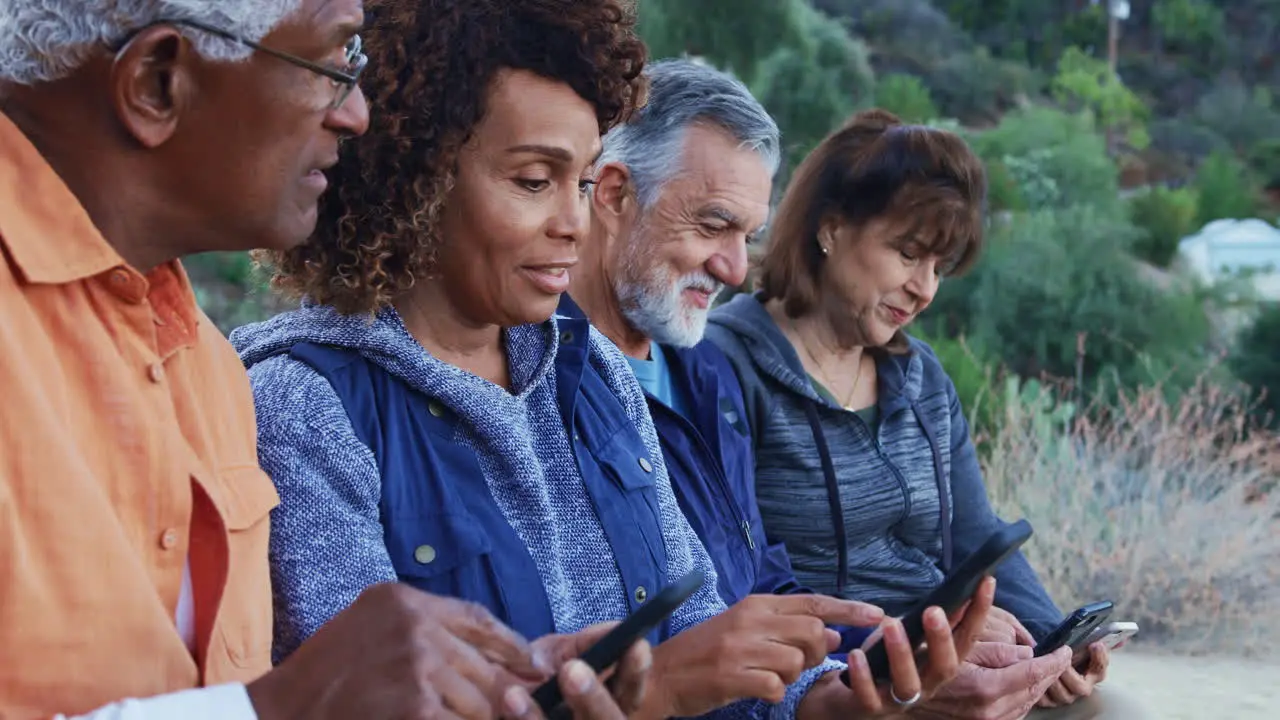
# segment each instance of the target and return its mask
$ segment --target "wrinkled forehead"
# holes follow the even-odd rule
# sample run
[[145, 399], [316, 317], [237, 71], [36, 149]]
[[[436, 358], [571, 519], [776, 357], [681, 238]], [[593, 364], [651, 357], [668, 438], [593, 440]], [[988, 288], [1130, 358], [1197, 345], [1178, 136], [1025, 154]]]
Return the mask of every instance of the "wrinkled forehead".
[[749, 234], [758, 231], [767, 221], [772, 190], [772, 175], [767, 161], [758, 151], [744, 146], [725, 131], [701, 126], [692, 126], [687, 132], [678, 163], [670, 180], [664, 187], [660, 198], [669, 199], [672, 195], [690, 210], [736, 226]]

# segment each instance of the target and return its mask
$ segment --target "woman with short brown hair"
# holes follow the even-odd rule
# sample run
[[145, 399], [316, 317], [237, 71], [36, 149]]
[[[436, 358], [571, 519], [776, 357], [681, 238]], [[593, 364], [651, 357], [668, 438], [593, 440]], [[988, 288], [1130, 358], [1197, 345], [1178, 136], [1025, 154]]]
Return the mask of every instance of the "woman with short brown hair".
[[[952, 565], [972, 552], [1002, 523], [989, 504], [973, 443], [953, 384], [928, 345], [909, 336], [904, 329], [930, 305], [942, 279], [974, 264], [982, 248], [986, 181], [982, 163], [958, 136], [940, 129], [904, 124], [887, 112], [874, 110], [857, 114], [825, 140], [799, 166], [771, 223], [769, 245], [759, 260], [759, 291], [739, 296], [712, 313], [707, 335], [730, 356], [743, 386], [755, 449], [758, 502], [770, 542], [784, 543], [799, 581], [822, 593], [874, 603], [891, 615], [902, 613], [940, 583]], [[1063, 618], [1021, 553], [999, 568], [996, 603], [1039, 639]], [[1105, 673], [1106, 653], [1099, 645], [1088, 674], [1071, 679], [1077, 689], [1089, 688]], [[1068, 703], [1076, 694], [1056, 691], [1049, 700]]]

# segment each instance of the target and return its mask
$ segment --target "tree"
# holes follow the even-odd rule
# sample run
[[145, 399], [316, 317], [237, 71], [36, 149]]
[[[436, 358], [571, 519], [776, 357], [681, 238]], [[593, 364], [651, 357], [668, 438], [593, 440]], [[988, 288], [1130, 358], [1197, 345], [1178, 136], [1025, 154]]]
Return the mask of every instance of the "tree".
[[1229, 363], [1233, 371], [1240, 380], [1251, 387], [1262, 397], [1258, 410], [1263, 414], [1269, 414], [1273, 425], [1280, 428], [1280, 354], [1276, 350], [1280, 345], [1280, 303], [1273, 302], [1263, 306], [1251, 326], [1240, 335], [1235, 352], [1230, 356]]
[[[1047, 107], [1033, 107], [1006, 114], [997, 128], [971, 135], [970, 144], [989, 165], [996, 162], [1003, 167], [1002, 171], [1022, 193], [1025, 206], [1032, 208], [1049, 206], [1063, 208], [1086, 204], [1096, 212], [1112, 217], [1122, 216], [1118, 193], [1118, 169], [1107, 153], [1090, 115], [1069, 113]], [[1021, 206], [1015, 200], [1013, 207]]]
[[1210, 156], [1198, 170], [1194, 184], [1199, 196], [1197, 220], [1201, 226], [1214, 220], [1228, 218], [1235, 219], [1253, 217], [1257, 210], [1257, 188], [1247, 168], [1233, 156], [1219, 152]]
[[865, 44], [853, 37], [844, 25], [810, 6], [806, 0], [700, 0], [696, 7], [681, 0], [643, 0], [640, 12], [641, 32], [654, 58], [688, 54], [702, 57], [707, 62], [730, 71], [743, 80], [774, 117], [782, 132], [787, 164], [791, 167], [858, 106], [871, 104], [875, 81]]
[[[1132, 387], [1163, 382], [1171, 392], [1187, 387], [1207, 366], [1210, 326], [1199, 295], [1176, 288], [1165, 291], [1143, 277], [1129, 250], [1142, 233], [1123, 219], [1102, 214], [1087, 205], [1016, 214], [994, 225], [981, 261], [968, 275], [944, 281], [924, 321], [943, 323], [939, 334], [962, 335], [991, 354], [992, 358], [1020, 376], [1082, 377], [1086, 388]], [[1083, 355], [1078, 355], [1080, 333], [1084, 334]]]
[[1145, 123], [1148, 112], [1141, 100], [1111, 71], [1106, 62], [1093, 57], [1074, 46], [1067, 49], [1059, 60], [1057, 74], [1052, 83], [1052, 91], [1058, 101], [1073, 109], [1085, 109], [1094, 114], [1100, 126], [1110, 131], [1123, 133], [1132, 147], [1141, 150], [1149, 144]]
[[1199, 99], [1194, 112], [1194, 117], [1201, 125], [1210, 128], [1229, 142], [1237, 155], [1245, 156], [1260, 143], [1280, 136], [1280, 108], [1275, 107], [1272, 95], [1265, 87], [1259, 86], [1251, 89], [1240, 82], [1221, 82]]
[[1171, 189], [1157, 186], [1133, 196], [1128, 202], [1131, 221], [1148, 235], [1135, 243], [1134, 251], [1137, 256], [1159, 267], [1168, 267], [1178, 252], [1180, 241], [1195, 231], [1197, 227], [1199, 198], [1192, 188]]
[[808, 8], [803, 0], [699, 0], [696, 7], [683, 0], [644, 0], [640, 4], [641, 32], [654, 57], [669, 57], [687, 54], [701, 57], [749, 82], [754, 78], [757, 64], [780, 48], [801, 46], [807, 43], [801, 14]]
[[915, 123], [922, 123], [938, 118], [939, 114], [932, 100], [928, 89], [918, 77], [904, 74], [889, 74], [880, 79], [875, 90], [875, 102], [876, 106], [894, 113], [906, 122]]
[[1225, 18], [1222, 10], [1203, 0], [1158, 0], [1153, 6], [1151, 12], [1152, 25], [1159, 32], [1164, 48], [1177, 52], [1183, 52], [1206, 58], [1216, 57], [1224, 39]]
[[844, 121], [857, 107], [869, 105], [874, 94], [875, 80], [865, 45], [850, 35], [843, 26], [804, 4], [794, 16], [806, 41], [799, 44], [780, 47], [758, 65], [751, 86], [752, 91], [775, 119], [781, 129], [786, 153], [786, 163], [779, 184], [780, 188], [791, 169], [830, 132]]

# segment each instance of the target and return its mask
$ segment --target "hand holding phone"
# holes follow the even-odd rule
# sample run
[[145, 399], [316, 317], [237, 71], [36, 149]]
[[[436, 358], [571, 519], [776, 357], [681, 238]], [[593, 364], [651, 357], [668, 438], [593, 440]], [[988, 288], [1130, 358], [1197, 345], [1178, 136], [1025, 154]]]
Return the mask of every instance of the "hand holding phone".
[[1088, 647], [1087, 638], [1110, 617], [1114, 607], [1112, 601], [1101, 601], [1082, 606], [1073, 612], [1058, 626], [1037, 643], [1034, 650], [1035, 657], [1041, 657], [1052, 653], [1064, 646], [1068, 646], [1078, 653], [1081, 647]]
[[[581, 655], [580, 659], [598, 674], [615, 665], [632, 645], [644, 638], [648, 633], [668, 618], [675, 610], [692, 596], [705, 582], [704, 574], [699, 570], [695, 569], [681, 579], [665, 588]], [[558, 677], [551, 677], [533, 693], [533, 698], [547, 718], [558, 717], [564, 713], [563, 697]]]
[[[925, 610], [936, 605], [949, 615], [955, 613], [969, 600], [984, 578], [992, 574], [999, 565], [1021, 547], [1034, 534], [1030, 523], [1024, 519], [1003, 527], [992, 534], [984, 544], [955, 568], [940, 585], [903, 616], [902, 623], [912, 647], [918, 647], [925, 638], [923, 619]], [[890, 668], [889, 657], [883, 642], [879, 642], [866, 649], [867, 660], [873, 677], [878, 681], [888, 681]], [[849, 682], [847, 671], [840, 676], [847, 686]]]
[[1139, 627], [1135, 622], [1115, 621], [1097, 627], [1082, 641], [1073, 647], [1073, 665], [1078, 669], [1087, 665], [1089, 658], [1089, 648], [1096, 643], [1100, 643], [1109, 651], [1117, 649], [1138, 633]]

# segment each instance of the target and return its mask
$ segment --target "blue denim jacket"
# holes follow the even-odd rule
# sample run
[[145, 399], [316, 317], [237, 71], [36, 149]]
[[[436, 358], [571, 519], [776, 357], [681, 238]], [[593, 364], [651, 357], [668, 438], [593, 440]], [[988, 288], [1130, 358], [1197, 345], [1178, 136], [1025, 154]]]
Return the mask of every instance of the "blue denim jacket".
[[[684, 417], [656, 398], [645, 393], [673, 488], [681, 509], [710, 554], [718, 575], [718, 590], [727, 605], [733, 605], [751, 594], [789, 594], [814, 592], [796, 579], [785, 546], [768, 540], [756, 500], [754, 450], [741, 386], [727, 357], [713, 344], [706, 340], [691, 348], [664, 347], [672, 380], [688, 404], [689, 418]], [[860, 646], [871, 631], [863, 628], [833, 627], [843, 637], [838, 656]], [[566, 294], [561, 300], [559, 312], [566, 317], [584, 317], [582, 309]]]

